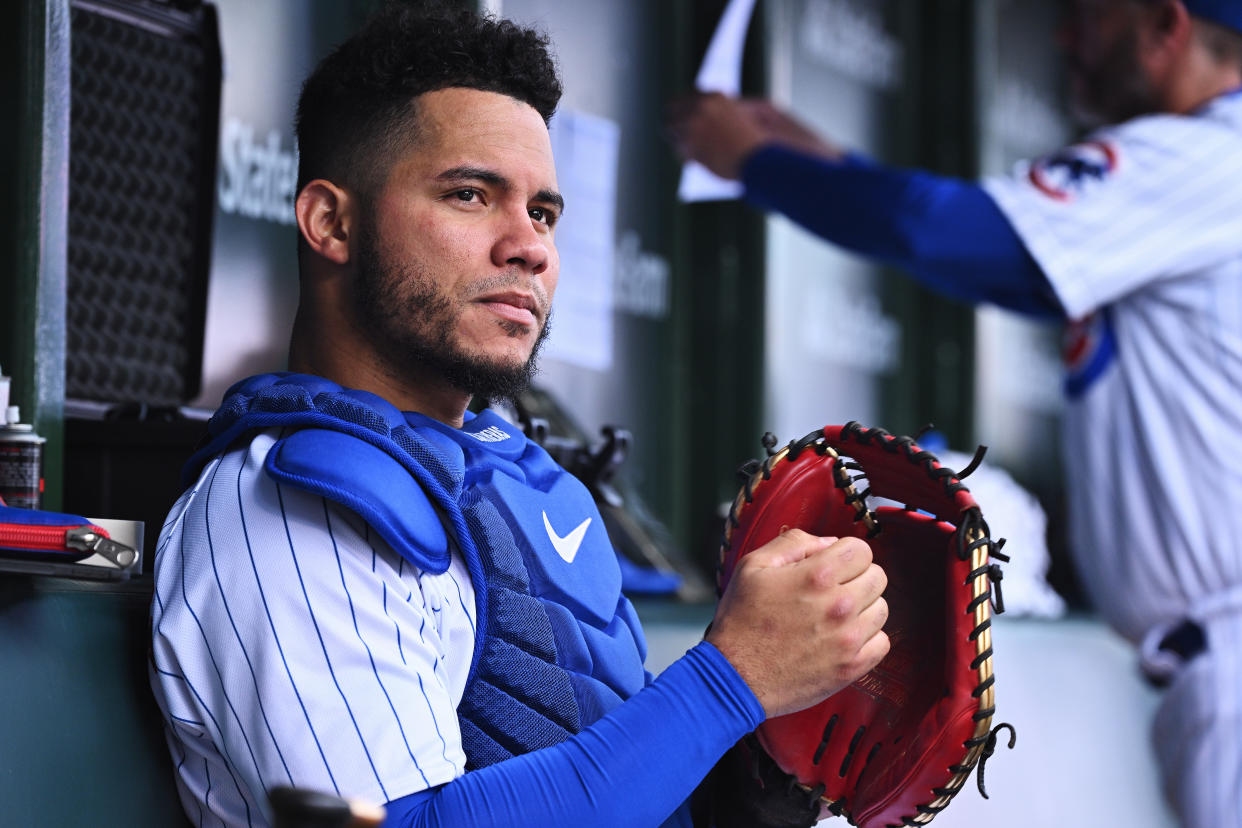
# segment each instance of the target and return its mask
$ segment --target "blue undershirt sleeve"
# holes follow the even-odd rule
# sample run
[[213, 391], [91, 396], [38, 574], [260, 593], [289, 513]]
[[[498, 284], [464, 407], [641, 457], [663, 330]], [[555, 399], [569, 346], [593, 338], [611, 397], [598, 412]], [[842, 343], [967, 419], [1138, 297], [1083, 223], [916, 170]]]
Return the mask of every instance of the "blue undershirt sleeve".
[[747, 200], [756, 206], [781, 213], [817, 235], [851, 251], [906, 270], [923, 285], [942, 294], [973, 303], [988, 302], [1033, 316], [1058, 317], [1064, 315], [1050, 284], [999, 207], [978, 184], [922, 172], [887, 167], [855, 155], [836, 161], [770, 144], [749, 156], [741, 171]]
[[763, 710], [751, 690], [717, 649], [702, 641], [657, 677], [655, 681], [589, 727], [559, 745], [520, 756], [466, 774], [445, 785], [388, 802], [384, 828], [421, 828], [425, 826], [470, 826], [474, 828], [518, 828], [522, 826], [587, 825], [611, 828], [688, 824], [683, 807], [679, 824], [670, 819], [727, 749], [764, 719]]

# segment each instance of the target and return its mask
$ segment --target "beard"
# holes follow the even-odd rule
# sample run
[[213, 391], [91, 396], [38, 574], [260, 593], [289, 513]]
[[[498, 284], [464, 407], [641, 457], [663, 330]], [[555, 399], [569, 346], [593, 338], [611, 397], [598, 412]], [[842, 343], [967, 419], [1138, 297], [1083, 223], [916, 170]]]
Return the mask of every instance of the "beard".
[[[387, 363], [388, 370], [414, 385], [427, 376], [436, 376], [454, 388], [492, 402], [516, 399], [530, 384], [537, 369], [537, 357], [550, 330], [551, 316], [550, 307], [528, 358], [519, 363], [468, 353], [455, 339], [463, 306], [441, 290], [435, 276], [417, 265], [398, 266], [384, 260], [368, 221], [359, 237], [357, 283], [354, 309], [365, 336], [369, 337]], [[524, 284], [520, 276], [501, 275], [481, 280], [475, 286], [483, 292]], [[498, 324], [508, 336], [516, 338], [528, 332], [526, 326], [503, 320]]]
[[1132, 30], [1116, 38], [1107, 50], [1089, 65], [1084, 65], [1081, 61], [1070, 67], [1073, 78], [1072, 114], [1081, 125], [1091, 128], [1120, 123], [1138, 116], [1158, 111], [1160, 107], [1159, 99], [1138, 58], [1138, 34]]

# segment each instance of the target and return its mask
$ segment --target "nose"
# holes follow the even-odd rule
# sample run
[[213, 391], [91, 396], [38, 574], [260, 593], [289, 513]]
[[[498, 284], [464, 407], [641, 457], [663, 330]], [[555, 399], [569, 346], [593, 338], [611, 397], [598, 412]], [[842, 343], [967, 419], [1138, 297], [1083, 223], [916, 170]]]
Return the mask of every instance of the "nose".
[[531, 218], [526, 206], [505, 211], [500, 218], [500, 230], [493, 248], [493, 262], [499, 267], [516, 267], [533, 275], [540, 275], [548, 269], [552, 258], [553, 243], [550, 229]]

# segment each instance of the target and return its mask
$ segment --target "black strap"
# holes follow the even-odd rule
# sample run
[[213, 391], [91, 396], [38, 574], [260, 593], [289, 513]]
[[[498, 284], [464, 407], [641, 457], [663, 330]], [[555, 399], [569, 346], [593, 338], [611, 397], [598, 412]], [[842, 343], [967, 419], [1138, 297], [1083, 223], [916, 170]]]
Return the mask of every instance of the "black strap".
[[1173, 628], [1163, 637], [1158, 645], [1159, 649], [1178, 654], [1184, 661], [1188, 661], [1207, 650], [1207, 638], [1205, 630], [1195, 621], [1187, 619]]

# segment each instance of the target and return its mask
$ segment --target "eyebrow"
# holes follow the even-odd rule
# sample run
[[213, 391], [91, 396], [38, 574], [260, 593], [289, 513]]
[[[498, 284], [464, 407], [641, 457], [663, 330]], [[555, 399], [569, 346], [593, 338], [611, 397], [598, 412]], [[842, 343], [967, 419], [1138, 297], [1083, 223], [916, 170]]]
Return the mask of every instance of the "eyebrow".
[[[484, 182], [505, 190], [512, 189], [512, 183], [509, 179], [493, 170], [487, 168], [468, 166], [460, 166], [445, 170], [436, 176], [436, 180], [446, 182], [473, 180]], [[560, 193], [550, 189], [541, 189], [535, 195], [535, 200], [553, 205], [560, 211], [564, 211], [564, 198]]]

